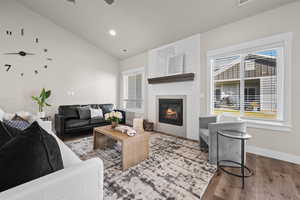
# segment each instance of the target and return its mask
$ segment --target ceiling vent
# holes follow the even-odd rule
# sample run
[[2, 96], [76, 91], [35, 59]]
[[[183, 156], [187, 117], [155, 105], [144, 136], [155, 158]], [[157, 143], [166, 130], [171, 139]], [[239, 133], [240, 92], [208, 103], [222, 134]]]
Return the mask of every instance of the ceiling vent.
[[240, 6], [242, 6], [252, 1], [253, 0], [238, 0], [239, 7]]

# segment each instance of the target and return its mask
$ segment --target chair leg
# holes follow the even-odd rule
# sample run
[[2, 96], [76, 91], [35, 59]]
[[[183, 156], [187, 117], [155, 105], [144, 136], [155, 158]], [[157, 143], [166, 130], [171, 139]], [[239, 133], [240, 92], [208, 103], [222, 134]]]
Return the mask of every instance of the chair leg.
[[202, 138], [200, 138], [200, 150], [204, 152], [208, 152], [208, 146], [205, 142], [205, 141], [202, 140]]

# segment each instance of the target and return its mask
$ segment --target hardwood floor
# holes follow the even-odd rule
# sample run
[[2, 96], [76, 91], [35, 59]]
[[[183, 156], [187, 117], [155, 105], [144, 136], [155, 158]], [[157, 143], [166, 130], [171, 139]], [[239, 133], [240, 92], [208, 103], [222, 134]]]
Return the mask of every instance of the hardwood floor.
[[207, 189], [202, 200], [300, 200], [300, 165], [298, 165], [286, 162], [247, 153], [247, 166], [254, 171], [254, 176], [245, 179], [245, 188], [241, 190], [241, 179], [227, 174], [223, 172], [218, 172], [212, 180]]

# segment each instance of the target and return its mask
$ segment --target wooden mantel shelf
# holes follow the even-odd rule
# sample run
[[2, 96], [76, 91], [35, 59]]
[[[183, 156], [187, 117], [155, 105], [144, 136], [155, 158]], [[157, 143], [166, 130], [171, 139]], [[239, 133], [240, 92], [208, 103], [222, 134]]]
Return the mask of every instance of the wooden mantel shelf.
[[183, 73], [185, 74], [180, 74], [168, 76], [153, 78], [149, 78], [148, 81], [149, 84], [158, 84], [165, 83], [176, 82], [193, 81], [195, 77], [195, 74], [193, 73]]

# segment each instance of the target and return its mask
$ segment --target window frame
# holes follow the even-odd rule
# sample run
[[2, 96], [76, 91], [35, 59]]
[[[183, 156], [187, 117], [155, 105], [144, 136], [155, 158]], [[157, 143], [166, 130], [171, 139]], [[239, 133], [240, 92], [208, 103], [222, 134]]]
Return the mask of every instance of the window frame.
[[[291, 63], [291, 59], [292, 33], [284, 33], [281, 34], [256, 40], [247, 42], [219, 49], [213, 50], [207, 52], [208, 80], [208, 106], [207, 110], [209, 115], [213, 115], [214, 105], [214, 94], [215, 90], [214, 86], [213, 67], [213, 59], [223, 57], [237, 56], [238, 54], [243, 59], [246, 55], [250, 53], [272, 49], [276, 49], [281, 55], [277, 58], [283, 58], [278, 60], [277, 75], [277, 82], [278, 86], [277, 88], [278, 114], [278, 118], [274, 120], [251, 118], [242, 116], [240, 117], [248, 122], [248, 126], [256, 128], [262, 128], [286, 131], [290, 131], [291, 127], [291, 72], [290, 67]], [[244, 74], [244, 60], [241, 60], [241, 68], [239, 73]], [[244, 91], [240, 91], [240, 95], [243, 95], [240, 102], [244, 104]], [[244, 77], [240, 76], [241, 85], [244, 84]], [[246, 89], [243, 85], [240, 87]], [[282, 51], [278, 50], [282, 48]]]
[[[124, 71], [121, 73], [122, 77], [122, 83], [123, 89], [121, 97], [121, 106], [125, 111], [139, 113], [143, 113], [144, 111], [145, 93], [145, 71], [144, 67], [139, 67], [141, 68], [132, 69]], [[128, 101], [128, 77], [131, 76], [135, 76], [137, 75], [141, 75], [142, 79], [141, 83], [141, 87], [142, 93], [141, 91], [142, 96], [141, 101], [141, 108], [129, 108], [129, 109], [124, 106], [124, 103], [127, 99]]]

